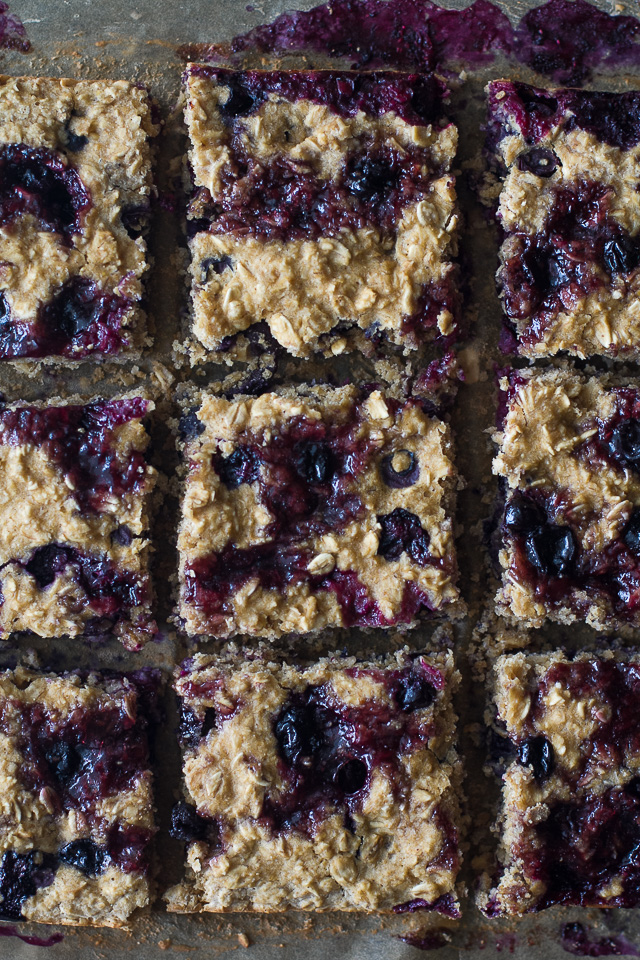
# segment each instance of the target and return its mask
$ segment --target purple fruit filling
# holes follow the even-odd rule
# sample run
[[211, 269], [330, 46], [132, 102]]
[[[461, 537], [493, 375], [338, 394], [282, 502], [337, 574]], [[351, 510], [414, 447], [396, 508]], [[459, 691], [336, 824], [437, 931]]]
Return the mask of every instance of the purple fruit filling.
[[2, 857], [0, 864], [0, 919], [17, 920], [23, 919], [22, 912], [22, 905], [25, 900], [35, 895], [38, 890], [51, 885], [55, 876], [56, 861], [54, 855], [35, 852], [21, 854], [9, 849]]
[[[270, 541], [242, 549], [230, 544], [221, 551], [188, 562], [185, 572], [184, 600], [204, 610], [214, 620], [232, 609], [231, 597], [245, 584], [256, 577], [263, 588], [283, 591], [289, 585], [305, 583], [314, 591], [329, 590], [336, 594], [346, 625], [388, 626], [393, 622], [410, 622], [423, 606], [429, 607], [427, 599], [412, 582], [406, 585], [403, 606], [397, 621], [387, 620], [355, 572], [335, 569], [326, 575], [312, 575], [307, 568], [314, 555], [300, 545], [304, 540], [338, 530], [362, 516], [364, 508], [353, 484], [379, 451], [375, 441], [360, 439], [358, 422], [338, 426], [301, 418], [267, 444], [251, 443], [236, 448], [230, 455], [214, 454], [211, 464], [223, 483], [232, 490], [244, 483], [257, 483], [259, 499], [273, 517], [265, 532]], [[400, 509], [378, 519], [382, 529], [379, 554], [392, 562], [406, 552], [418, 564], [447, 566], [448, 560], [432, 557], [428, 549], [429, 538], [415, 515]], [[416, 472], [415, 462], [404, 480]], [[392, 454], [387, 454], [380, 459], [381, 467]]]
[[589, 936], [589, 928], [578, 922], [569, 922], [561, 925], [561, 943], [564, 951], [576, 956], [596, 957], [611, 956], [640, 956], [640, 951], [637, 946], [629, 942], [623, 934], [593, 938]]
[[[229, 146], [230, 158], [220, 173], [220, 186], [214, 198], [205, 187], [198, 188], [190, 204], [190, 234], [203, 230], [216, 234], [252, 235], [261, 239], [286, 241], [300, 239], [313, 240], [338, 234], [342, 231], [376, 226], [389, 235], [394, 234], [405, 207], [430, 196], [431, 180], [444, 171], [434, 165], [429, 149], [417, 147], [402, 149], [385, 144], [367, 143], [345, 159], [341, 174], [331, 179], [320, 178], [307, 164], [279, 154], [267, 161], [248, 154], [240, 141], [236, 140]], [[222, 259], [206, 267], [202, 264], [202, 275], [211, 278], [211, 272], [220, 273], [233, 266]]]
[[612, 188], [604, 184], [585, 181], [555, 191], [555, 197], [542, 229], [538, 234], [509, 234], [509, 245], [516, 244], [516, 251], [506, 259], [500, 271], [500, 280], [503, 287], [505, 312], [511, 320], [531, 320], [523, 340], [527, 343], [539, 340], [548, 324], [560, 311], [575, 309], [577, 303], [597, 288], [610, 283], [612, 279], [629, 276], [640, 264], [640, 239], [630, 236], [608, 213], [613, 194]]
[[4, 226], [27, 213], [33, 216], [42, 230], [61, 233], [69, 240], [73, 234], [81, 232], [83, 217], [91, 205], [91, 195], [74, 168], [67, 165], [59, 154], [45, 148], [33, 148], [20, 144], [8, 144], [0, 148], [0, 224]]
[[39, 590], [45, 590], [70, 567], [73, 572], [74, 580], [86, 594], [90, 606], [99, 618], [112, 618], [128, 609], [148, 605], [150, 598], [149, 580], [119, 567], [105, 555], [87, 555], [73, 548], [58, 544], [49, 544], [35, 550], [28, 562], [11, 560], [7, 563], [17, 563], [34, 578]]
[[640, 141], [640, 92], [632, 91], [619, 94], [568, 89], [552, 91], [536, 88], [520, 82], [498, 81], [492, 85], [489, 104], [490, 115], [488, 129], [490, 141], [495, 142], [512, 133], [511, 126], [515, 123], [528, 144], [536, 144], [558, 125], [567, 133], [577, 128], [584, 130], [605, 143], [624, 150], [636, 146]]
[[443, 84], [432, 74], [416, 74], [387, 71], [356, 73], [329, 70], [308, 72], [294, 71], [253, 71], [237, 72], [221, 68], [197, 65], [189, 67], [190, 75], [205, 78], [215, 84], [227, 86], [231, 94], [219, 110], [228, 124], [238, 117], [246, 116], [257, 111], [270, 95], [293, 102], [305, 100], [325, 106], [342, 117], [353, 117], [360, 111], [372, 117], [379, 117], [391, 112], [412, 125], [427, 125], [436, 123], [440, 117], [444, 90]]
[[123, 424], [143, 418], [149, 405], [145, 399], [137, 397], [123, 400], [98, 400], [83, 406], [77, 405], [39, 408], [26, 406], [13, 409], [0, 410], [0, 443], [14, 445], [31, 445], [43, 447], [49, 457], [69, 480], [72, 494], [81, 510], [101, 512], [107, 500], [137, 493], [144, 489], [147, 473], [144, 453], [133, 448], [126, 454], [115, 451], [114, 431]]
[[609, 543], [599, 552], [585, 550], [581, 547], [578, 534], [564, 518], [559, 524], [553, 521], [557, 511], [562, 515], [570, 506], [563, 498], [562, 492], [554, 493], [537, 488], [512, 495], [506, 506], [503, 525], [512, 553], [509, 576], [519, 583], [526, 584], [547, 607], [568, 606], [578, 613], [585, 612], [595, 595], [606, 599], [615, 613], [622, 617], [634, 615], [640, 604], [640, 544], [636, 532], [640, 530], [639, 514], [634, 513], [618, 539]]
[[453, 321], [451, 325], [452, 332], [443, 338], [445, 343], [451, 343], [460, 337], [461, 333], [460, 324], [462, 317], [462, 299], [460, 291], [461, 277], [458, 269], [456, 264], [443, 280], [431, 281], [425, 285], [419, 298], [415, 311], [410, 315], [404, 317], [402, 324], [402, 335], [419, 344], [424, 335], [435, 328], [442, 313], [449, 313]]
[[[402, 755], [425, 745], [433, 732], [433, 718], [421, 716], [415, 712], [431, 705], [437, 696], [442, 677], [435, 678], [429, 667], [418, 662], [397, 671], [365, 670], [366, 675], [383, 684], [390, 694], [390, 703], [371, 701], [357, 707], [349, 706], [335, 699], [331, 685], [313, 686], [291, 695], [275, 719], [273, 728], [279, 756], [279, 771], [287, 787], [274, 799], [266, 795], [261, 816], [275, 832], [298, 830], [312, 834], [317, 824], [340, 808], [351, 814], [360, 809], [368, 791], [374, 770], [381, 767], [394, 774], [398, 791], [402, 792], [400, 762]], [[360, 669], [354, 667], [350, 672], [357, 678]]]
[[0, 293], [0, 358], [62, 356], [79, 360], [93, 353], [116, 355], [129, 345], [129, 334], [123, 324], [132, 307], [132, 302], [126, 298], [103, 292], [94, 281], [80, 277], [73, 277], [55, 293], [52, 300], [42, 305], [34, 323], [13, 318], [6, 296]]

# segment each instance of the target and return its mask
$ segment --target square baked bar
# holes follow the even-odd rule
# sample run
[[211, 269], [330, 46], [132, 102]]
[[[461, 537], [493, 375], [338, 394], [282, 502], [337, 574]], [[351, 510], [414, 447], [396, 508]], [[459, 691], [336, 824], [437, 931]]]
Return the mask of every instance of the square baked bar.
[[114, 356], [139, 350], [144, 340], [140, 302], [143, 295], [142, 278], [147, 268], [144, 235], [153, 190], [150, 139], [157, 133], [148, 92], [139, 85], [123, 81], [86, 81], [0, 76], [0, 360], [55, 357], [74, 362], [92, 356]]
[[199, 655], [178, 669], [175, 684], [181, 706], [180, 734], [183, 748], [184, 799], [172, 813], [172, 835], [186, 841], [187, 876], [165, 895], [170, 912], [319, 910], [410, 911], [425, 909], [459, 917], [456, 879], [460, 863], [459, 843], [461, 767], [454, 747], [456, 718], [450, 699], [458, 679], [450, 653], [431, 657], [397, 655], [378, 662], [359, 662], [352, 658], [328, 658], [306, 667], [248, 659], [246, 655], [218, 658]]
[[108, 400], [98, 399], [84, 404], [54, 400], [47, 404], [30, 405], [16, 404], [0, 409], [0, 636], [5, 638], [15, 631], [30, 630], [42, 637], [89, 636], [113, 631], [129, 649], [136, 649], [158, 630], [151, 616], [152, 595], [148, 567], [148, 501], [155, 482], [155, 470], [146, 461], [145, 452], [149, 439], [142, 419], [154, 408], [152, 402], [137, 395]]
[[442, 86], [434, 76], [391, 72], [238, 72], [191, 63], [185, 74], [187, 124], [190, 138], [191, 199], [188, 207], [193, 311], [191, 359], [204, 359], [216, 350], [229, 359], [234, 337], [264, 321], [276, 342], [300, 358], [317, 351], [331, 356], [353, 348], [370, 350], [376, 341], [394, 344], [407, 351], [435, 337], [450, 341], [457, 335], [460, 320], [459, 283], [455, 267], [457, 217], [454, 178], [450, 171], [457, 144], [457, 128], [442, 119]]
[[148, 737], [149, 724], [156, 719], [158, 678], [151, 670], [124, 676], [114, 674], [64, 675], [41, 674], [20, 668], [0, 674], [0, 919], [78, 925], [121, 926], [136, 909], [150, 904], [150, 842], [155, 831]]
[[637, 721], [640, 710], [640, 659], [635, 655], [623, 658], [582, 654], [570, 661], [561, 652], [548, 655], [516, 655], [499, 658], [495, 671], [495, 726], [504, 739], [503, 804], [498, 826], [500, 841], [497, 874], [484, 880], [480, 906], [488, 916], [526, 914], [557, 904], [591, 907], [631, 907], [640, 905], [640, 732]]
[[562, 351], [578, 356], [640, 356], [640, 198], [637, 188], [640, 153], [640, 92], [608, 93], [568, 89], [541, 90], [522, 83], [502, 80], [488, 84], [488, 146], [503, 180], [497, 217], [503, 235], [498, 276], [506, 319], [516, 352], [529, 357], [550, 356]]
[[237, 634], [270, 637], [342, 626], [379, 627], [413, 623], [420, 613], [456, 612], [459, 600], [452, 520], [456, 476], [451, 460], [451, 437], [444, 422], [424, 412], [418, 400], [397, 400], [351, 386], [290, 389], [228, 400], [204, 392], [180, 423], [186, 472], [178, 544], [180, 559], [180, 617], [187, 634], [225, 637]]
[[554, 370], [542, 373], [515, 370], [506, 372], [501, 381], [502, 423], [494, 438], [499, 448], [493, 471], [504, 480], [505, 506], [500, 528], [503, 583], [496, 599], [501, 614], [538, 628], [547, 618], [564, 622], [585, 621], [599, 630], [622, 624], [640, 625], [640, 382]]

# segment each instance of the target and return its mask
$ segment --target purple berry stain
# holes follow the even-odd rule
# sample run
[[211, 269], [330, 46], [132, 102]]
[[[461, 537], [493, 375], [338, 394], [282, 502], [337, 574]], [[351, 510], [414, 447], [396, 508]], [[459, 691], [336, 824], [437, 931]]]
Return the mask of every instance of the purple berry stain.
[[[233, 594], [254, 577], [264, 589], [284, 590], [288, 585], [306, 583], [312, 591], [331, 591], [337, 596], [345, 626], [387, 626], [394, 622], [410, 622], [429, 602], [413, 582], [406, 585], [402, 606], [395, 621], [386, 619], [355, 571], [335, 569], [326, 574], [313, 575], [307, 569], [313, 555], [301, 545], [305, 540], [344, 528], [348, 523], [361, 517], [364, 509], [353, 483], [377, 454], [375, 442], [360, 438], [357, 420], [338, 426], [301, 418], [267, 444], [247, 442], [228, 455], [214, 454], [212, 464], [224, 486], [233, 490], [244, 484], [257, 484], [259, 498], [273, 519], [264, 529], [269, 541], [243, 549], [230, 544], [221, 550], [190, 562], [184, 588], [184, 599], [203, 610], [214, 622], [228, 611]], [[388, 515], [377, 517], [381, 527], [379, 554], [389, 562], [398, 560], [405, 551], [417, 565], [441, 565], [447, 561], [431, 557], [428, 537], [417, 516], [399, 508]], [[407, 457], [401, 456], [395, 474], [386, 455], [380, 459], [380, 468], [391, 486], [406, 486], [417, 479], [418, 471], [414, 458], [409, 457], [408, 470], [401, 467]]]
[[468, 69], [492, 62], [496, 55], [503, 54], [530, 67], [558, 83], [579, 86], [590, 80], [594, 70], [640, 66], [640, 21], [631, 15], [613, 15], [582, 0], [552, 0], [528, 11], [514, 28], [502, 9], [487, 0], [477, 0], [462, 10], [446, 10], [427, 0], [334, 0], [307, 11], [284, 13], [269, 24], [259, 26], [236, 38], [226, 47], [219, 45], [185, 47], [182, 52], [186, 59], [226, 59], [236, 63], [245, 54], [319, 53], [346, 60], [355, 69], [388, 67], [404, 70], [454, 70], [462, 65]]
[[610, 935], [602, 937], [591, 937], [590, 928], [579, 922], [569, 922], [561, 924], [560, 933], [560, 942], [564, 950], [572, 955], [586, 957], [621, 956], [640, 956], [640, 951], [636, 945], [628, 941], [624, 934]]
[[31, 49], [31, 45], [28, 39], [26, 30], [22, 22], [19, 17], [9, 11], [9, 4], [0, 0], [0, 47], [16, 50], [25, 53]]

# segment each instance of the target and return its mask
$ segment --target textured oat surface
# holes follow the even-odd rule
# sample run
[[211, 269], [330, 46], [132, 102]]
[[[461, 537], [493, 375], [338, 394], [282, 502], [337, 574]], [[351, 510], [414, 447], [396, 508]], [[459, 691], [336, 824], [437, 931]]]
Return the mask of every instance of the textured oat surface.
[[[328, 107], [305, 99], [292, 102], [272, 93], [254, 114], [234, 119], [233, 133], [218, 111], [230, 95], [228, 86], [188, 71], [186, 117], [190, 139], [190, 159], [196, 188], [204, 188], [211, 203], [222, 200], [221, 178], [241, 181], [230, 145], [266, 164], [276, 155], [326, 182], [342, 176], [346, 157], [361, 147], [392, 145], [397, 149], [420, 148], [424, 159], [422, 197], [400, 210], [393, 230], [384, 230], [373, 223], [332, 232], [315, 239], [262, 239], [239, 233], [198, 232], [190, 242], [194, 345], [191, 358], [199, 359], [220, 347], [221, 341], [264, 320], [277, 343], [299, 358], [319, 351], [329, 356], [366, 343], [361, 336], [354, 340], [353, 331], [369, 329], [394, 344], [414, 350], [418, 343], [406, 322], [422, 308], [431, 286], [452, 284], [458, 219], [453, 175], [448, 174], [458, 145], [456, 127], [415, 126], [389, 112], [375, 118], [360, 111], [344, 118]], [[456, 331], [458, 321], [447, 303], [435, 308], [432, 328], [417, 337], [449, 336]], [[219, 261], [228, 257], [230, 265], [221, 271], [207, 269], [206, 261]], [[442, 172], [430, 179], [432, 169]]]
[[[520, 167], [520, 159], [532, 153], [532, 138], [524, 135], [516, 116], [501, 108], [499, 83], [493, 110], [504, 125], [504, 138], [497, 143], [496, 152], [506, 171], [499, 200], [498, 218], [506, 235], [500, 253], [502, 266], [498, 272], [498, 281], [504, 280], [504, 262], [521, 258], [524, 249], [523, 238], [543, 232], [559, 191], [592, 183], [607, 187], [606, 201], [598, 213], [584, 200], [581, 220], [587, 236], [590, 228], [596, 227], [605, 209], [614, 231], [620, 226], [632, 239], [640, 232], [640, 196], [636, 189], [640, 144], [624, 148], [604, 142], [591, 132], [571, 124], [571, 110], [557, 116], [549, 131], [534, 139], [536, 151], [552, 151], [557, 161], [553, 174], [541, 176]], [[580, 357], [597, 355], [638, 357], [640, 338], [640, 275], [637, 269], [612, 276], [601, 264], [585, 262], [582, 275], [597, 287], [583, 296], [569, 286], [563, 287], [559, 309], [547, 313], [535, 308], [526, 316], [510, 316], [516, 331], [518, 353], [534, 358], [554, 355], [561, 351]], [[576, 259], [581, 260], [580, 242], [573, 243]], [[611, 94], [611, 106], [615, 112], [616, 94]]]
[[[69, 240], [57, 232], [45, 232], [32, 214], [26, 213], [0, 227], [0, 289], [10, 310], [12, 322], [33, 325], [40, 311], [70, 279], [79, 277], [95, 282], [104, 294], [114, 294], [130, 302], [122, 317], [124, 349], [141, 348], [144, 339], [143, 316], [139, 305], [143, 294], [142, 279], [146, 269], [146, 242], [142, 236], [130, 237], [120, 215], [135, 209], [143, 223], [153, 194], [150, 140], [160, 129], [152, 121], [147, 90], [129, 81], [85, 81], [0, 76], [0, 146], [18, 144], [55, 151], [67, 166], [74, 168], [90, 194], [91, 205], [82, 217], [81, 231], [72, 234]], [[80, 150], [69, 150], [69, 133], [76, 139], [87, 138]]]
[[[273, 637], [292, 632], [301, 633], [349, 624], [333, 589], [318, 587], [318, 578], [354, 571], [368, 596], [379, 608], [382, 625], [400, 618], [408, 587], [420, 591], [429, 610], [455, 612], [459, 596], [452, 526], [452, 512], [455, 477], [448, 429], [444, 422], [424, 414], [414, 402], [399, 405], [376, 389], [367, 397], [354, 387], [335, 388], [319, 387], [227, 400], [204, 393], [196, 415], [205, 432], [186, 442], [184, 453], [188, 468], [183, 497], [179, 539], [181, 591], [180, 615], [188, 633], [227, 636], [238, 633]], [[294, 549], [306, 554], [308, 576], [285, 584], [281, 590], [261, 585], [257, 575], [246, 579], [214, 613], [187, 595], [190, 564], [230, 548], [242, 550], [271, 542], [274, 521], [257, 480], [230, 487], [222, 481], [211, 461], [215, 453], [227, 458], [240, 448], [268, 449], [270, 443], [306, 421], [349, 429], [354, 448], [368, 449], [363, 467], [354, 477], [346, 476], [349, 494], [360, 500], [361, 508], [346, 522], [319, 522], [320, 530], [298, 534], [293, 541]], [[421, 566], [404, 550], [397, 559], [387, 560], [378, 553], [381, 531], [379, 517], [400, 508], [416, 516], [429, 539], [429, 561]], [[383, 457], [413, 455], [418, 469], [414, 484], [395, 490], [380, 480]], [[260, 471], [266, 483], [279, 483], [278, 475], [264, 463]]]
[[[507, 499], [513, 490], [544, 497], [549, 518], [558, 525], [570, 525], [583, 554], [591, 557], [592, 580], [579, 582], [568, 577], [557, 580], [547, 596], [540, 584], [528, 582], [532, 572], [518, 559], [514, 536], [505, 530], [500, 558], [504, 580], [497, 596], [498, 609], [507, 617], [538, 627], [548, 618], [569, 622], [584, 619], [598, 630], [622, 620], [638, 622], [634, 604], [613, 604], [611, 596], [598, 588], [598, 557], [605, 563], [614, 546], [620, 547], [625, 527], [640, 504], [640, 477], [633, 467], [602, 457], [602, 447], [593, 447], [598, 439], [599, 425], [619, 415], [626, 386], [635, 391], [635, 382], [625, 378], [623, 386], [605, 376], [588, 376], [567, 370], [551, 370], [546, 372], [518, 371], [513, 374], [515, 384], [512, 388], [505, 377], [500, 386], [510, 397], [502, 428], [493, 435], [499, 449], [494, 461], [493, 472], [507, 481]], [[625, 591], [620, 583], [620, 600]]]
[[454, 745], [454, 715], [450, 699], [457, 677], [450, 654], [424, 661], [436, 670], [443, 686], [432, 704], [396, 722], [419, 725], [422, 735], [392, 763], [373, 768], [361, 801], [351, 808], [352, 829], [345, 824], [345, 806], [328, 803], [316, 811], [311, 832], [292, 827], [274, 833], [260, 817], [264, 802], [278, 803], [292, 787], [292, 772], [285, 772], [274, 733], [274, 723], [287, 700], [312, 688], [322, 688], [329, 704], [336, 710], [397, 710], [385, 685], [386, 672], [405, 668], [410, 661], [399, 654], [382, 662], [357, 662], [352, 658], [324, 659], [307, 668], [259, 661], [217, 659], [199, 655], [176, 677], [176, 690], [184, 705], [201, 717], [208, 708], [216, 712], [216, 726], [194, 747], [184, 749], [185, 798], [203, 815], [219, 820], [221, 850], [201, 840], [187, 846], [187, 878], [165, 895], [170, 910], [184, 912], [234, 910], [385, 910], [418, 898], [432, 904], [446, 894], [456, 903], [457, 841], [445, 834], [459, 824], [460, 771]]
[[[72, 481], [43, 445], [9, 442], [0, 444], [0, 588], [3, 600], [0, 610], [0, 629], [4, 638], [19, 630], [29, 630], [42, 637], [78, 636], [83, 633], [88, 622], [100, 619], [100, 604], [93, 603], [83, 586], [75, 563], [68, 564], [48, 585], [41, 588], [36, 578], [24, 568], [38, 548], [53, 545], [73, 548], [83, 555], [114, 564], [114, 573], [130, 575], [133, 581], [148, 585], [148, 500], [155, 483], [155, 469], [146, 463], [136, 489], [105, 499], [100, 510], [90, 509], [78, 502]], [[149, 438], [141, 419], [133, 419], [110, 430], [110, 450], [97, 455], [94, 469], [100, 461], [106, 471], [108, 457], [114, 455], [125, 465], [133, 453], [146, 450]], [[148, 637], [139, 619], [150, 614], [150, 608], [132, 606], [121, 611], [115, 630], [129, 649], [137, 649]], [[119, 542], [112, 534], [123, 525], [129, 528], [131, 538], [128, 544]], [[153, 403], [148, 401], [147, 411], [153, 410]], [[9, 409], [20, 410], [20, 404]]]
[[[19, 668], [0, 674], [0, 853], [11, 851], [21, 855], [32, 853], [57, 855], [64, 846], [75, 841], [89, 839], [99, 846], [108, 845], [111, 831], [119, 826], [124, 829], [135, 828], [153, 833], [154, 821], [151, 770], [144, 770], [126, 790], [95, 799], [90, 805], [62, 808], [54, 788], [48, 785], [38, 789], [29, 786], [30, 778], [38, 778], [37, 762], [23, 718], [23, 714], [39, 716], [41, 726], [49, 722], [58, 728], [66, 723], [82, 723], [83, 717], [115, 711], [135, 722], [141, 722], [137, 690], [125, 679], [105, 678], [93, 673], [83, 680], [73, 675], [46, 675]], [[89, 876], [76, 868], [54, 860], [54, 880], [22, 900], [21, 909], [25, 918], [47, 923], [78, 925], [122, 926], [136, 909], [150, 903], [150, 881], [142, 870], [124, 871], [111, 861], [98, 876]], [[43, 751], [54, 757], [61, 746], [61, 740], [55, 735], [49, 741], [41, 741]], [[82, 742], [79, 732], [69, 738], [81, 748]]]
[[[612, 791], [614, 795], [637, 777], [640, 770], [640, 755], [632, 738], [597, 739], [611, 721], [620, 702], [598, 684], [598, 664], [619, 661], [628, 673], [625, 694], [637, 686], [638, 660], [631, 655], [607, 653], [599, 657], [582, 653], [572, 662], [561, 652], [535, 655], [517, 654], [499, 658], [495, 666], [495, 713], [499, 731], [513, 742], [515, 749], [531, 738], [543, 738], [551, 745], [553, 761], [550, 775], [537, 774], [532, 765], [509, 759], [503, 774], [502, 808], [497, 826], [499, 873], [498, 882], [485, 875], [478, 902], [494, 914], [523, 914], [549, 904], [544, 899], [549, 889], [543, 871], [533, 869], [527, 858], [554, 861], [561, 876], [560, 849], [545, 849], [542, 829], [560, 804], [570, 804], [578, 811], [582, 805]], [[602, 872], [601, 888], [583, 891], [577, 885], [573, 896], [583, 897], [582, 905], [615, 906], [624, 886], [626, 865], [633, 852], [624, 849], [628, 839], [623, 829], [612, 834], [612, 860]], [[585, 825], [584, 846], [590, 842]], [[585, 666], [579, 683], [575, 678]], [[598, 822], [594, 815], [594, 834]]]

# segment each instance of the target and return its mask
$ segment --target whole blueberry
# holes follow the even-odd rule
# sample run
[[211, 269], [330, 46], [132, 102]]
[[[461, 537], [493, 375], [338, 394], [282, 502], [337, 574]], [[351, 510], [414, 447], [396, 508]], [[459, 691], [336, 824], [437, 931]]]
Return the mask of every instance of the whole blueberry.
[[216, 822], [200, 815], [195, 807], [184, 802], [179, 802], [172, 809], [171, 818], [170, 833], [173, 838], [190, 843], [195, 841], [208, 839]]
[[633, 419], [627, 419], [619, 422], [613, 429], [608, 445], [612, 456], [623, 463], [636, 467], [640, 467], [640, 421]]
[[260, 461], [258, 456], [250, 447], [238, 446], [229, 456], [225, 457], [216, 453], [213, 458], [213, 466], [221, 480], [229, 489], [234, 489], [241, 485], [254, 482], [259, 477]]
[[640, 555], [640, 510], [636, 509], [633, 512], [623, 532], [623, 541], [632, 552]]
[[295, 445], [294, 450], [294, 463], [296, 471], [301, 478], [312, 484], [323, 484], [328, 482], [333, 474], [333, 459], [331, 451], [327, 444], [319, 442], [302, 442]]
[[571, 571], [577, 552], [577, 547], [574, 535], [570, 528], [549, 524], [528, 535], [525, 541], [525, 553], [528, 560], [536, 570], [548, 576], [559, 577], [568, 575]]
[[522, 171], [526, 171], [542, 178], [547, 178], [552, 176], [556, 170], [560, 161], [553, 151], [549, 149], [541, 147], [536, 147], [518, 157], [518, 168]]
[[546, 518], [544, 512], [533, 502], [521, 496], [515, 494], [506, 505], [504, 517], [504, 526], [509, 532], [519, 534], [527, 534], [537, 529], [544, 524]]
[[72, 552], [69, 548], [61, 547], [55, 544], [49, 544], [35, 550], [31, 558], [25, 565], [25, 570], [35, 579], [39, 589], [43, 589], [51, 584], [70, 562], [72, 558]]
[[416, 483], [419, 477], [419, 466], [415, 454], [407, 450], [399, 450], [383, 458], [381, 465], [381, 472], [382, 478], [386, 485], [393, 489], [401, 489], [411, 486]]
[[434, 701], [436, 694], [434, 687], [423, 677], [413, 671], [400, 679], [396, 693], [395, 700], [400, 710], [407, 712], [428, 707]]
[[72, 778], [78, 770], [81, 764], [81, 758], [76, 748], [72, 745], [63, 741], [59, 741], [50, 745], [45, 751], [44, 755], [48, 765], [50, 773], [54, 780], [63, 785], [67, 784]]
[[255, 97], [251, 92], [244, 87], [240, 78], [233, 78], [228, 81], [229, 91], [229, 95], [225, 103], [219, 105], [219, 109], [222, 116], [227, 119], [233, 119], [237, 117], [247, 115], [255, 109], [259, 102], [259, 98]]
[[290, 704], [282, 710], [275, 723], [274, 730], [280, 756], [290, 767], [302, 763], [309, 759], [318, 748], [320, 740], [313, 708], [307, 704]]
[[91, 839], [80, 839], [69, 843], [62, 847], [58, 855], [61, 862], [79, 870], [87, 876], [97, 876], [103, 872], [109, 861], [109, 857], [106, 849], [97, 845]]
[[528, 738], [520, 745], [518, 753], [518, 762], [524, 766], [531, 766], [536, 780], [541, 781], [547, 779], [553, 771], [555, 763], [554, 751], [551, 742], [542, 736]]
[[630, 274], [640, 263], [640, 246], [636, 240], [624, 235], [623, 236], [605, 241], [603, 257], [606, 268], [611, 275]]
[[398, 179], [397, 173], [393, 170], [389, 163], [382, 159], [376, 159], [367, 156], [357, 159], [352, 165], [347, 177], [347, 185], [350, 192], [360, 200], [364, 201], [376, 199], [380, 199], [397, 185]]
[[179, 436], [183, 442], [196, 437], [202, 434], [206, 428], [204, 423], [199, 419], [195, 407], [182, 417], [179, 422]]

